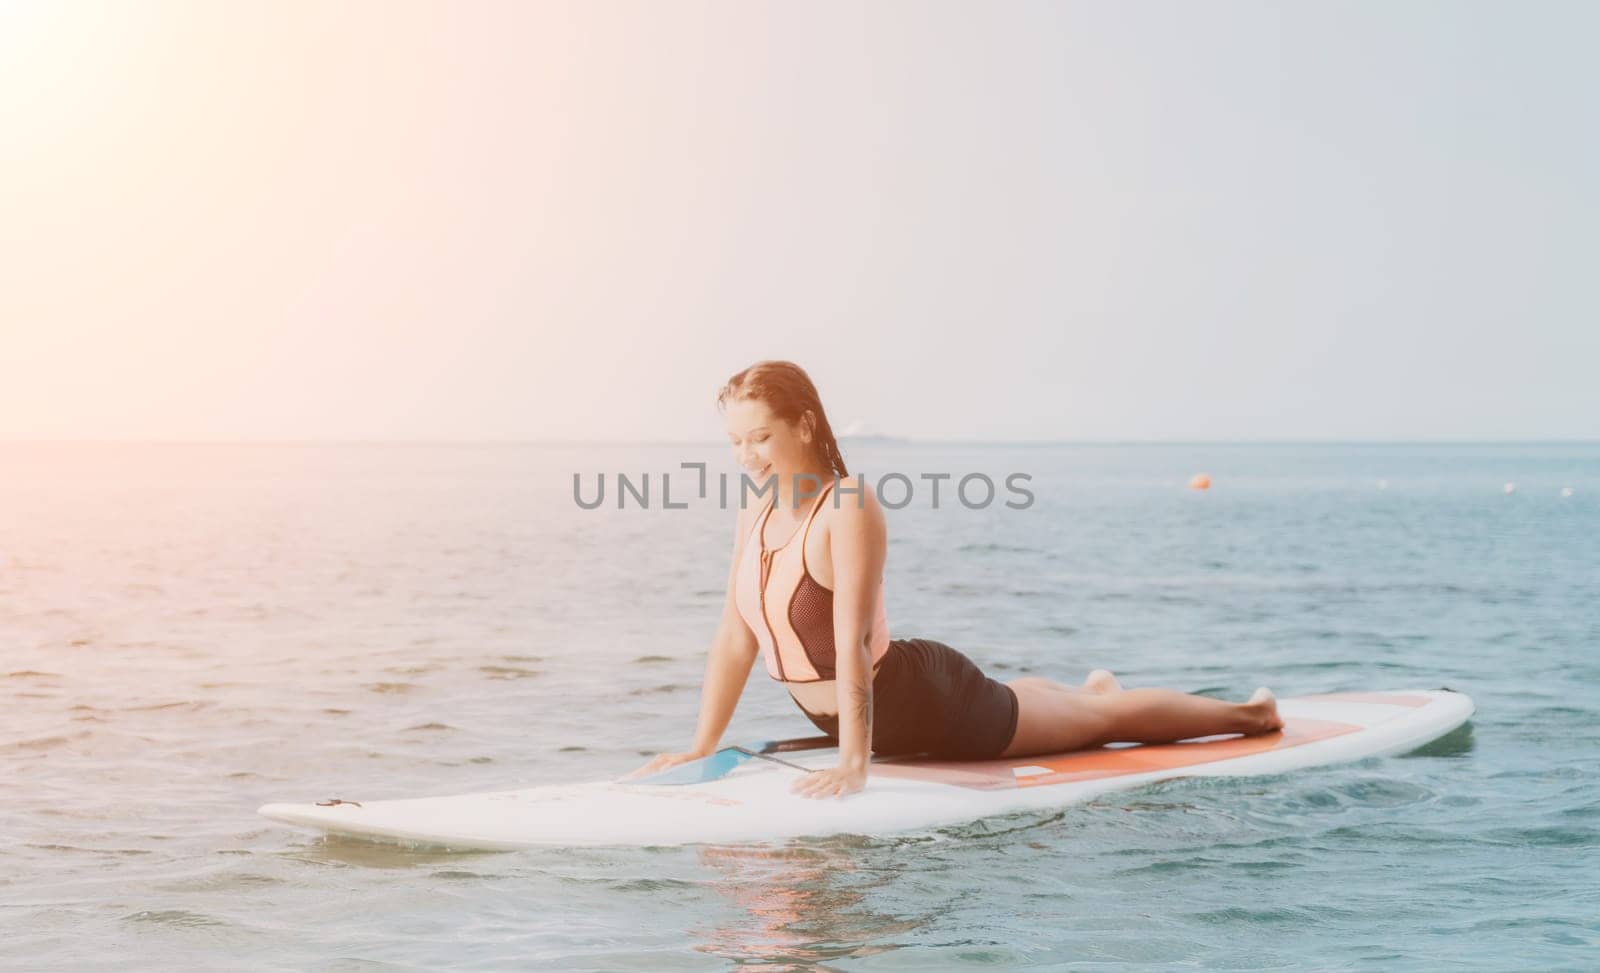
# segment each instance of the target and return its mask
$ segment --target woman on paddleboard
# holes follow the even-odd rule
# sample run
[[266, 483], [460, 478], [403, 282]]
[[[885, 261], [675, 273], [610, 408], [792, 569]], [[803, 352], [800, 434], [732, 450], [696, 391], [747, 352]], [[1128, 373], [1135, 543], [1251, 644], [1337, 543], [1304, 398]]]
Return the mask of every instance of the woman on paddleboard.
[[739, 507], [723, 615], [711, 645], [695, 742], [686, 752], [658, 755], [637, 773], [644, 775], [714, 753], [759, 654], [810, 720], [839, 743], [839, 766], [797, 778], [793, 790], [810, 797], [843, 796], [863, 789], [871, 754], [923, 754], [945, 759], [972, 760], [1020, 757], [1100, 746], [1113, 741], [1160, 743], [1216, 734], [1264, 734], [1282, 729], [1273, 694], [1261, 688], [1246, 703], [1232, 703], [1165, 689], [1123, 689], [1110, 671], [1094, 670], [1080, 687], [1032, 676], [1001, 683], [986, 676], [964, 654], [931, 639], [890, 639], [882, 583], [888, 541], [883, 509], [865, 481], [849, 475], [814, 384], [799, 365], [764, 360], [734, 375], [717, 396], [735, 457], [757, 486], [776, 488], [770, 503]]

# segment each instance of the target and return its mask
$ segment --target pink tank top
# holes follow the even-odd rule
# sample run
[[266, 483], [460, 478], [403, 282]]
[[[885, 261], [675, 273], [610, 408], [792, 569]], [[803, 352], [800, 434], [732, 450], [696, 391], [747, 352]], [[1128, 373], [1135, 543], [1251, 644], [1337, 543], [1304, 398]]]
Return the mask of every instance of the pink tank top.
[[[735, 599], [740, 614], [755, 634], [771, 678], [789, 682], [814, 682], [836, 679], [836, 654], [833, 621], [833, 591], [823, 586], [810, 575], [805, 560], [805, 544], [811, 523], [833, 484], [828, 485], [816, 499], [804, 523], [779, 547], [767, 549], [761, 537], [776, 501], [776, 497], [759, 518], [747, 542], [736, 574]], [[875, 613], [866, 637], [874, 666], [887, 654], [890, 640], [881, 578], [877, 583]]]

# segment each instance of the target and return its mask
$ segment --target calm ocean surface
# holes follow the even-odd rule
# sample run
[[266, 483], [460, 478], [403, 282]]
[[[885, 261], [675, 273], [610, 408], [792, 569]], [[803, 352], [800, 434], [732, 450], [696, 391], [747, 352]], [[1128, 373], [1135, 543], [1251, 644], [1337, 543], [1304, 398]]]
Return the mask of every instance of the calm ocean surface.
[[[7, 445], [0, 447], [0, 959], [5, 968], [547, 968], [560, 970], [1106, 968], [1146, 964], [1262, 969], [1596, 969], [1600, 951], [1600, 445], [1255, 446], [846, 446], [851, 467], [864, 472], [1030, 474], [1032, 508], [968, 510], [920, 482], [909, 507], [891, 513], [886, 595], [893, 634], [946, 640], [1002, 679], [1029, 672], [1074, 679], [1105, 665], [1131, 685], [1161, 685], [1238, 698], [1263, 683], [1285, 694], [1450, 686], [1476, 698], [1474, 723], [1426, 753], [1270, 778], [1178, 782], [1041, 815], [987, 820], [940, 832], [724, 847], [444, 855], [326, 838], [267, 823], [253, 812], [265, 801], [424, 796], [612, 776], [690, 740], [705, 649], [719, 614], [734, 514], [693, 496], [689, 471], [672, 478], [685, 510], [660, 510], [659, 475], [695, 459], [731, 471], [725, 449], [709, 446]], [[808, 734], [812, 728], [758, 666], [728, 740]], [[652, 510], [615, 509], [616, 472], [652, 473]], [[609, 480], [605, 509], [578, 509], [571, 476]], [[1200, 470], [1216, 479], [1208, 494], [1183, 487]]]

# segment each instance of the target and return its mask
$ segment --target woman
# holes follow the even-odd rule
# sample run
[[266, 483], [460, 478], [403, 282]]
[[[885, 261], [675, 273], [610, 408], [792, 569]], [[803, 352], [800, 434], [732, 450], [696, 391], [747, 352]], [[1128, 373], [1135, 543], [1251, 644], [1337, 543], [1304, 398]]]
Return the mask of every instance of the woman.
[[794, 363], [764, 360], [734, 375], [718, 395], [731, 445], [741, 466], [757, 485], [777, 484], [771, 504], [740, 505], [722, 618], [710, 649], [697, 732], [690, 751], [658, 755], [637, 773], [650, 773], [709, 755], [717, 748], [758, 654], [814, 724], [839, 741], [839, 766], [800, 777], [793, 790], [810, 797], [843, 796], [863, 789], [871, 753], [923, 753], [946, 759], [1012, 758], [1099, 746], [1112, 741], [1165, 742], [1216, 734], [1262, 734], [1282, 729], [1274, 697], [1265, 688], [1238, 704], [1161, 689], [1124, 690], [1110, 672], [1095, 669], [1080, 687], [1029, 676], [1003, 684], [987, 677], [966, 657], [950, 647], [926, 639], [890, 640], [882, 588], [887, 541], [883, 508], [862, 479], [849, 476], [817, 392], [806, 373]]

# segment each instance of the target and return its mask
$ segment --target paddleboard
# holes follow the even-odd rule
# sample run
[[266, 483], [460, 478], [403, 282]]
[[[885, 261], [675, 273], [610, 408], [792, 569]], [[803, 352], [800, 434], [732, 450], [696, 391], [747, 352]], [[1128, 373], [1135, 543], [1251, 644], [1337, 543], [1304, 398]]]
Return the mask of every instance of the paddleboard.
[[1113, 792], [1180, 777], [1267, 775], [1412, 751], [1460, 727], [1475, 711], [1469, 697], [1446, 690], [1322, 694], [1279, 700], [1284, 731], [1256, 737], [1214, 737], [1163, 745], [1119, 745], [1047, 756], [968, 762], [899, 758], [874, 760], [865, 790], [842, 799], [813, 800], [790, 793], [791, 783], [802, 773], [836, 764], [836, 749], [783, 752], [782, 744], [732, 749], [649, 778], [551, 784], [523, 789], [443, 797], [267, 804], [258, 811], [271, 820], [324, 832], [403, 844], [463, 850], [507, 850], [546, 846], [659, 846], [770, 841], [845, 833], [879, 836], [959, 824], [994, 815], [1067, 806]]

